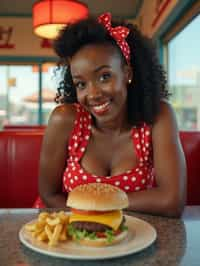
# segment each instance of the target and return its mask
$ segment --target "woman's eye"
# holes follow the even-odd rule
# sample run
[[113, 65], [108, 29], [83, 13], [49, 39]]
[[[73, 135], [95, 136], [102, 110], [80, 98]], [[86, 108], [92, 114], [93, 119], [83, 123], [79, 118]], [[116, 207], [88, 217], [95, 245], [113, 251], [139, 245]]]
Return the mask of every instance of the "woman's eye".
[[75, 87], [80, 90], [84, 89], [85, 87], [85, 82], [80, 82], [82, 81], [79, 82], [75, 82]]
[[100, 81], [104, 81], [102, 82], [109, 80], [111, 78], [111, 74], [109, 73], [103, 73], [100, 77]]

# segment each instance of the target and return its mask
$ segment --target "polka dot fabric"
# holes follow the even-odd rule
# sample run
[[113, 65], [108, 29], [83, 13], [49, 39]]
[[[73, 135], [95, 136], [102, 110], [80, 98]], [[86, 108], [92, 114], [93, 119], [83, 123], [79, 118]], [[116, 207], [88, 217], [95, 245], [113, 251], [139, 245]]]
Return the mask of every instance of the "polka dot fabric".
[[127, 171], [121, 174], [113, 176], [97, 176], [84, 170], [79, 163], [86, 149], [91, 133], [91, 115], [85, 110], [80, 106], [77, 105], [77, 117], [75, 121], [75, 126], [70, 139], [68, 148], [69, 154], [69, 158], [67, 162], [67, 166], [64, 173], [63, 182], [64, 188], [68, 193], [72, 190], [77, 186], [81, 184], [92, 183], [96, 182], [99, 183], [107, 183], [118, 187], [127, 192], [140, 191], [152, 187], [154, 180], [152, 164], [152, 155], [151, 136], [151, 132], [150, 127], [145, 124], [141, 128], [132, 127], [132, 133], [133, 144], [136, 150], [139, 161], [138, 165], [133, 169]]
[[129, 64], [130, 60], [130, 48], [128, 44], [125, 39], [128, 35], [129, 33], [129, 29], [126, 27], [122, 26], [118, 26], [113, 28], [111, 25], [111, 15], [109, 12], [103, 14], [98, 17], [98, 22], [103, 25], [112, 37], [114, 39], [115, 39], [122, 52], [125, 57], [128, 64]]
[[[64, 172], [63, 179], [63, 188], [64, 192], [68, 192], [72, 191], [75, 187], [82, 184], [93, 183], [107, 183], [116, 186], [120, 188], [126, 192], [135, 192], [146, 189], [150, 188], [155, 185], [155, 181], [153, 172], [152, 159], [151, 129], [151, 128], [145, 124], [140, 127], [133, 127], [131, 132], [132, 136], [133, 143], [133, 147], [135, 147], [136, 154], [138, 157], [138, 165], [133, 169], [126, 171], [121, 174], [113, 176], [97, 176], [84, 170], [80, 165], [80, 161], [85, 151], [89, 141], [91, 134], [91, 125], [92, 121], [91, 116], [84, 108], [77, 104], [76, 103], [77, 115], [76, 119], [74, 123], [74, 128], [70, 137], [68, 148], [69, 157], [67, 161], [67, 166]], [[34, 204], [34, 208], [41, 208], [45, 207], [43, 203], [39, 197]]]

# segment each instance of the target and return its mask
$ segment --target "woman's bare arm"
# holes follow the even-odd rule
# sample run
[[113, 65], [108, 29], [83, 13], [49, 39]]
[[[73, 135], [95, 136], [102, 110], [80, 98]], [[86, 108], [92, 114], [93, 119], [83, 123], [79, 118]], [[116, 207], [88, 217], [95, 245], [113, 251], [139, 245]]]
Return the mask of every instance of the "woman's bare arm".
[[63, 173], [65, 168], [68, 155], [68, 140], [71, 132], [73, 128], [76, 112], [75, 107], [70, 104], [63, 104], [55, 108], [50, 117], [47, 129], [46, 129], [41, 152], [40, 160], [39, 183], [39, 193], [41, 198], [47, 207], [59, 207], [61, 208], [66, 207], [66, 195], [62, 191], [62, 183]]
[[180, 143], [178, 130], [174, 113], [169, 104], [162, 102], [161, 105], [161, 112], [155, 124], [152, 129], [153, 158], [157, 186], [158, 187], [138, 192], [132, 192], [128, 194], [130, 203], [129, 209], [131, 210], [173, 217], [179, 217], [183, 210], [186, 199], [186, 168], [184, 154]]

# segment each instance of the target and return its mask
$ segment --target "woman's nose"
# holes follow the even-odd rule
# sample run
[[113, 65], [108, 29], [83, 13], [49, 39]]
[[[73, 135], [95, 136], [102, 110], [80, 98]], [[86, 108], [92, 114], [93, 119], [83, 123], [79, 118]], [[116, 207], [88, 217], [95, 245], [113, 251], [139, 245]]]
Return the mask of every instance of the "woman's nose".
[[89, 86], [88, 94], [88, 98], [91, 99], [95, 99], [101, 97], [102, 97], [102, 93], [100, 88], [93, 83], [92, 82]]

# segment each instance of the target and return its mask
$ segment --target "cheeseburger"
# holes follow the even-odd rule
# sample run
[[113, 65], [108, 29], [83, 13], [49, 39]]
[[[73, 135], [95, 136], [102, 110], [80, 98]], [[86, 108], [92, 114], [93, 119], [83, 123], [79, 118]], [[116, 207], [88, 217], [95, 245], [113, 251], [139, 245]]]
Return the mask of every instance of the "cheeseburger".
[[128, 207], [128, 198], [126, 193], [120, 189], [111, 185], [107, 184], [99, 183], [91, 183], [78, 186], [69, 193], [67, 201], [67, 206], [71, 208], [71, 214], [69, 219], [68, 234], [75, 240], [84, 245], [91, 246], [101, 247], [102, 246], [112, 245], [119, 242], [125, 238], [127, 234], [127, 228], [125, 224], [125, 218], [122, 213], [122, 209]]

